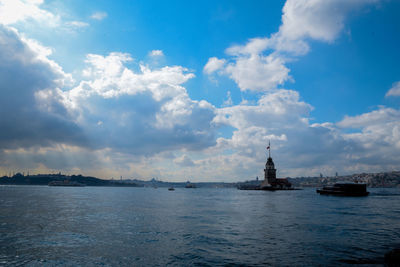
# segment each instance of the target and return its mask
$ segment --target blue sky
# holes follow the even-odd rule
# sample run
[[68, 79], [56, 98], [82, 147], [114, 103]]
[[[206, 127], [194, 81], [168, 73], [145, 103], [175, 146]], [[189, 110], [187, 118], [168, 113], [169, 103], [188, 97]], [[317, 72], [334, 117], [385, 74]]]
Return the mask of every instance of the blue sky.
[[309, 176], [398, 170], [400, 159], [400, 52], [400, 38], [399, 1], [380, 0], [328, 1], [202, 1], [198, 3], [182, 1], [87, 1], [0, 0], [0, 121], [3, 131], [0, 135], [0, 172], [7, 173], [13, 171], [81, 173], [105, 178], [118, 177], [148, 179], [153, 177], [173, 181], [235, 181], [261, 177], [266, 158], [266, 144], [270, 141], [279, 176]]

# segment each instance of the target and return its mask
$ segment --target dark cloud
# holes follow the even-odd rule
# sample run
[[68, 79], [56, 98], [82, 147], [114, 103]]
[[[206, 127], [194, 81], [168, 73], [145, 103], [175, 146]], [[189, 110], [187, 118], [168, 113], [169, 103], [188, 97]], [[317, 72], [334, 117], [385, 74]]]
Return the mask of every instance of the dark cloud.
[[56, 89], [59, 80], [64, 78], [63, 74], [58, 65], [52, 65], [49, 61], [41, 60], [39, 53], [31, 49], [28, 43], [22, 40], [20, 36], [13, 30], [0, 25], [0, 123], [1, 127], [0, 136], [0, 148], [10, 148], [29, 147], [38, 145], [43, 146], [47, 146], [53, 143], [79, 144], [82, 145], [85, 143], [85, 139], [80, 128], [68, 117], [65, 108], [59, 105], [57, 107], [57, 113], [50, 113], [40, 109], [34, 95], [41, 90]]
[[[145, 82], [150, 79], [148, 86], [158, 83], [157, 92], [152, 91], [145, 85], [143, 91], [133, 94], [126, 94], [110, 98], [93, 92], [87, 97], [79, 96], [75, 98], [71, 97], [71, 91], [60, 90], [64, 85], [63, 81], [69, 78], [56, 63], [48, 59], [46, 49], [30, 40], [25, 40], [13, 29], [0, 26], [0, 123], [1, 127], [0, 138], [1, 166], [25, 166], [29, 168], [41, 165], [50, 169], [69, 169], [73, 168], [90, 169], [105, 161], [105, 156], [98, 154], [103, 150], [112, 155], [108, 163], [118, 168], [119, 164], [126, 164], [125, 156], [118, 164], [118, 153], [131, 155], [135, 157], [150, 156], [161, 152], [185, 149], [189, 151], [201, 149], [215, 145], [215, 131], [210, 123], [215, 115], [213, 106], [205, 102], [194, 101], [189, 98], [184, 88], [178, 85], [194, 75], [184, 73], [184, 69], [179, 67], [161, 69], [157, 77], [144, 77]], [[142, 74], [132, 74], [133, 76], [148, 75], [153, 73], [146, 72]], [[120, 85], [117, 90], [125, 90]], [[76, 105], [75, 109], [68, 104]], [[166, 77], [167, 81], [159, 81]]]
[[[184, 148], [190, 150], [199, 150], [211, 146], [215, 144], [215, 132], [211, 127], [211, 122], [214, 116], [213, 110], [208, 108], [203, 108], [195, 103], [191, 113], [182, 123], [176, 123], [171, 127], [157, 127], [157, 114], [163, 114], [162, 107], [166, 101], [157, 101], [147, 92], [131, 96], [127, 95], [119, 98], [103, 98], [99, 96], [95, 96], [85, 100], [84, 115], [84, 121], [82, 124], [87, 135], [91, 137], [92, 144], [98, 148], [102, 148], [107, 147], [120, 152], [136, 155], [148, 156], [165, 151], [171, 151]], [[175, 119], [166, 115], [165, 119], [173, 121]]]

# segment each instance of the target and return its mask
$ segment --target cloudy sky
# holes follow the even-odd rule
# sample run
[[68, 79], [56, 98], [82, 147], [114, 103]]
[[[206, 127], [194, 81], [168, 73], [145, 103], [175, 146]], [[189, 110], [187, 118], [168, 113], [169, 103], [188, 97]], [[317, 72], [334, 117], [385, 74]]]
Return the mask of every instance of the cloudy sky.
[[172, 181], [237, 181], [262, 177], [268, 141], [280, 177], [328, 175], [400, 170], [400, 34], [400, 1], [380, 0], [195, 1], [156, 1], [0, 0], [0, 175], [15, 171], [35, 173], [53, 172], [92, 175], [103, 178], [119, 177], [145, 179], [155, 178]]

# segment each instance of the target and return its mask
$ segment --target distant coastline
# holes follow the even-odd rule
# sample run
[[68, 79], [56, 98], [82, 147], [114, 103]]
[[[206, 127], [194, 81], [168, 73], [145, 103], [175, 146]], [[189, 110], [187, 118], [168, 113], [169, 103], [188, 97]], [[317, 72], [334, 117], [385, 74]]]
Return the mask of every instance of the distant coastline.
[[400, 188], [400, 171], [393, 171], [391, 172], [369, 173], [361, 173], [349, 175], [342, 176], [322, 177], [306, 177], [288, 178], [290, 182], [296, 186], [305, 187], [320, 187], [326, 185], [333, 184], [337, 182], [354, 182], [365, 183], [368, 187], [375, 188]]
[[[25, 175], [18, 173], [12, 176], [6, 176], [0, 177], [0, 185], [47, 185], [53, 181], [64, 181], [66, 180], [83, 184], [87, 186], [108, 186], [131, 187], [166, 187], [185, 188], [188, 183], [194, 184], [198, 188], [235, 188], [243, 184], [260, 184], [262, 180], [249, 180], [241, 182], [199, 182], [195, 183], [191, 182], [170, 182], [158, 180], [154, 178], [148, 181], [135, 179], [107, 180], [89, 176], [78, 175], [50, 174]], [[326, 185], [333, 184], [340, 181], [359, 182], [366, 183], [368, 187], [375, 188], [383, 187], [386, 188], [400, 188], [400, 171], [395, 171], [391, 172], [369, 173], [351, 174], [353, 175], [326, 177], [308, 177], [286, 178], [296, 187], [320, 187]]]
[[68, 181], [74, 183], [78, 183], [87, 186], [101, 186], [136, 187], [141, 186], [134, 183], [124, 183], [119, 181], [111, 180], [105, 180], [94, 177], [89, 176], [75, 175], [65, 175], [60, 173], [56, 174], [48, 174], [26, 175], [18, 173], [12, 176], [4, 176], [0, 178], [0, 185], [48, 185], [53, 182], [61, 182]]
[[[358, 182], [367, 184], [368, 187], [373, 188], [400, 188], [400, 171], [391, 171], [393, 172], [370, 173], [362, 173], [342, 176], [316, 177], [299, 177], [293, 178], [287, 177], [288, 181], [295, 187], [322, 187], [326, 185], [330, 185], [339, 182]], [[262, 180], [246, 180], [248, 181], [236, 183], [239, 185], [257, 185], [261, 184]]]

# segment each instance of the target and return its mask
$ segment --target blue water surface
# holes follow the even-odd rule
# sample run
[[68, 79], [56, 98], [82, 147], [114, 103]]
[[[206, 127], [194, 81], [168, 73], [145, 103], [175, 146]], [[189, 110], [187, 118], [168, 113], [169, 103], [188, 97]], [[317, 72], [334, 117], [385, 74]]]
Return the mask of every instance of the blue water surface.
[[233, 189], [190, 189], [178, 188], [174, 191], [169, 191], [165, 188], [70, 187], [24, 186], [0, 186], [0, 265], [61, 266], [93, 265], [114, 266], [282, 266], [313, 266], [317, 265], [332, 266], [358, 264], [368, 266], [383, 265], [383, 257], [386, 252], [400, 245], [400, 189], [368, 189], [372, 193], [367, 197], [345, 197], [321, 196], [312, 189], [293, 191], [244, 191]]

